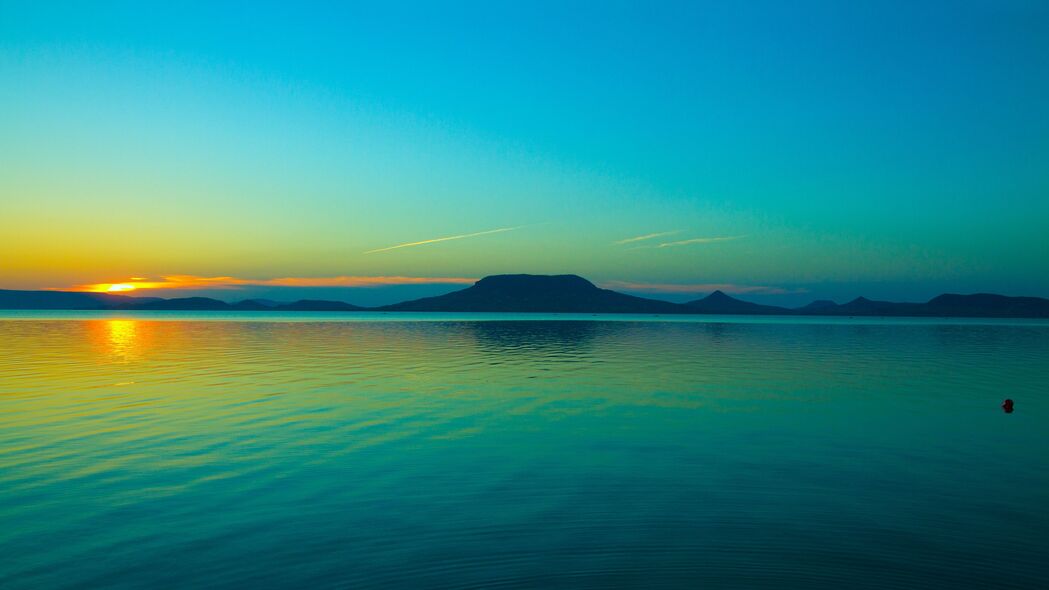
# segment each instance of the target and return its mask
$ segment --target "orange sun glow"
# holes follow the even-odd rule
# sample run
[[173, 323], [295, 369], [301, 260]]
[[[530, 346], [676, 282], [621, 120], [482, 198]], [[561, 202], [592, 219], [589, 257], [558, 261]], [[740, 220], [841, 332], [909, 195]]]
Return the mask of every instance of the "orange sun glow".
[[120, 283], [118, 284], [111, 284], [106, 288], [106, 292], [123, 292], [132, 291], [136, 289], [134, 285], [126, 283]]

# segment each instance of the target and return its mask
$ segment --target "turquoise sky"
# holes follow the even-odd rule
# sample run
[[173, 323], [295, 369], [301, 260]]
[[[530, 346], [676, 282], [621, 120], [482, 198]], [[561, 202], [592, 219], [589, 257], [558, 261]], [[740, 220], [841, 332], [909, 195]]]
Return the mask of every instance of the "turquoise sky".
[[996, 2], [379, 3], [350, 7], [337, 3], [20, 3], [0, 1], [0, 288], [49, 288], [170, 276], [232, 277], [251, 293], [273, 292], [251, 284], [282, 278], [313, 279], [380, 276], [468, 278], [503, 272], [576, 273], [615, 288], [682, 298], [720, 284], [756, 300], [785, 303], [826, 296], [922, 299], [943, 291], [1049, 295], [1049, 2]]

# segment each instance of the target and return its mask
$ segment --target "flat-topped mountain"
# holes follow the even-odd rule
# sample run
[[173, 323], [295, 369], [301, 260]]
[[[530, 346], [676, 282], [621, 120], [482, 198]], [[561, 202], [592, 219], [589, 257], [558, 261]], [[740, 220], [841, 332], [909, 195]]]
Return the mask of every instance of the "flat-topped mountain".
[[497, 312], [594, 313], [685, 313], [681, 307], [673, 303], [628, 295], [600, 288], [584, 278], [574, 275], [496, 275], [483, 278], [470, 287], [443, 295], [404, 302], [378, 308], [383, 311]]
[[97, 293], [0, 290], [0, 309], [109, 310], [204, 310], [227, 311], [319, 311], [334, 312], [373, 311], [558, 313], [718, 314], [769, 315], [871, 316], [1049, 318], [1049, 299], [1034, 297], [1013, 297], [991, 294], [943, 294], [923, 303], [904, 303], [872, 300], [860, 297], [843, 304], [822, 300], [794, 309], [750, 303], [717, 291], [703, 298], [681, 304], [629, 295], [598, 287], [584, 278], [574, 275], [538, 275], [516, 274], [487, 276], [469, 287], [443, 295], [413, 300], [376, 308], [366, 308], [339, 301], [304, 300], [288, 303], [251, 299], [230, 303], [206, 297], [193, 297], [168, 299]]

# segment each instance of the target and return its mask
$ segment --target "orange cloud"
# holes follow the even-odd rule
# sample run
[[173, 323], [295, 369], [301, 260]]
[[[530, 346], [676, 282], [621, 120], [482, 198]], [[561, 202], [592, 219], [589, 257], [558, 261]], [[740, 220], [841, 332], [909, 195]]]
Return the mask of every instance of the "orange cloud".
[[189, 289], [235, 289], [246, 286], [297, 287], [348, 287], [365, 288], [398, 285], [437, 284], [473, 284], [477, 278], [453, 277], [360, 276], [314, 277], [287, 277], [267, 279], [248, 279], [225, 276], [217, 277], [205, 277], [190, 275], [170, 275], [155, 279], [136, 277], [111, 282], [84, 284], [50, 289], [55, 290], [90, 292], [103, 292], [160, 289], [172, 290]]

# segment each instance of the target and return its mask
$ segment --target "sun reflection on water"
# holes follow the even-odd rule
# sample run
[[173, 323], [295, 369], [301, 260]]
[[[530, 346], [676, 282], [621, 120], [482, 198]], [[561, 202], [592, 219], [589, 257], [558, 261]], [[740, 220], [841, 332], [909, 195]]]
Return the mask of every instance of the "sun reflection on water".
[[126, 361], [134, 360], [139, 355], [139, 345], [138, 322], [134, 320], [107, 320], [105, 325], [108, 337], [106, 341], [111, 355]]

